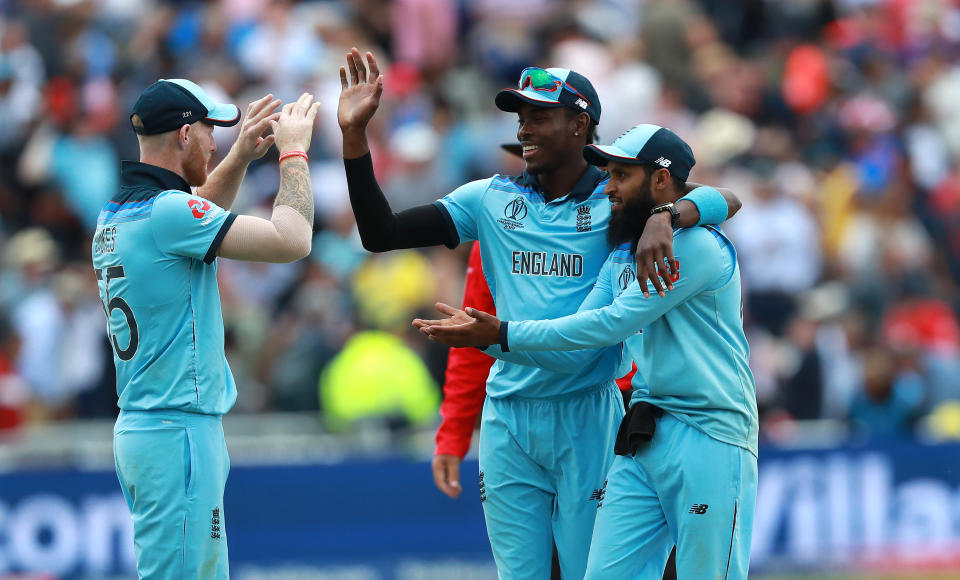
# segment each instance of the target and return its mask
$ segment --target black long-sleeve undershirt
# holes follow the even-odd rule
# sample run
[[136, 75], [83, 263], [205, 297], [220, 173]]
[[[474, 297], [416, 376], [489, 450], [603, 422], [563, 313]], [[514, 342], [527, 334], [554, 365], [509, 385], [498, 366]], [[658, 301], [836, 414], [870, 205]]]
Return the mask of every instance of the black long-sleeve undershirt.
[[459, 235], [451, 218], [439, 205], [431, 204], [418, 206], [397, 213], [393, 212], [378, 183], [374, 174], [371, 155], [368, 153], [362, 157], [344, 160], [350, 200], [364, 249], [373, 252], [381, 252], [398, 249], [444, 245], [452, 249], [459, 245]]

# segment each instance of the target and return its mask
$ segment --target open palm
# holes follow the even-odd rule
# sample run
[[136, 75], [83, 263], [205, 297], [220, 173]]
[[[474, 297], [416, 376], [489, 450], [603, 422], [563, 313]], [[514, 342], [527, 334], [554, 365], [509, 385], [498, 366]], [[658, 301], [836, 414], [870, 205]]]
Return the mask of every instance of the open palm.
[[375, 59], [371, 53], [367, 51], [365, 64], [357, 48], [353, 48], [347, 55], [347, 67], [340, 67], [340, 75], [342, 91], [339, 99], [338, 112], [338, 122], [343, 131], [364, 129], [378, 108], [383, 88], [383, 79]]

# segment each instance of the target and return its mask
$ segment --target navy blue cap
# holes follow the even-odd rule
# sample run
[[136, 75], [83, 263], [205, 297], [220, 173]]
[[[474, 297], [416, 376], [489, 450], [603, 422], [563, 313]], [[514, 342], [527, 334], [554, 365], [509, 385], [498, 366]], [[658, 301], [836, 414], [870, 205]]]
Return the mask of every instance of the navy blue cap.
[[[496, 96], [495, 101], [497, 108], [507, 112], [517, 112], [521, 104], [526, 103], [545, 108], [568, 107], [580, 112], [586, 112], [595, 123], [600, 123], [601, 107], [597, 93], [588, 79], [582, 75], [569, 69], [557, 68], [538, 69], [531, 67], [523, 71], [517, 88], [502, 89]], [[537, 88], [527, 81], [531, 71], [543, 72], [544, 71], [556, 79], [555, 90]]]
[[185, 79], [161, 79], [145, 89], [134, 105], [132, 114], [139, 115], [144, 127], [134, 127], [135, 132], [146, 135], [157, 134], [179, 129], [183, 125], [201, 121], [212, 125], [227, 126], [236, 125], [240, 119], [240, 111], [236, 105], [216, 103], [204, 90], [194, 83]]
[[587, 145], [583, 151], [584, 158], [592, 165], [605, 166], [610, 161], [646, 165], [665, 168], [674, 176], [686, 182], [692, 168], [696, 163], [692, 150], [689, 145], [669, 129], [651, 124], [641, 124], [624, 133], [610, 145]]

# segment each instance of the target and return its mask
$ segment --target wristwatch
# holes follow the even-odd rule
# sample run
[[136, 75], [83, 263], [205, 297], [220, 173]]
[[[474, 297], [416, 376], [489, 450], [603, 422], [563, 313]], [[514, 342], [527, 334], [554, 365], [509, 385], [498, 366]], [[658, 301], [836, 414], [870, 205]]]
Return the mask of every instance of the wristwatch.
[[657, 213], [664, 212], [669, 212], [671, 215], [671, 224], [674, 229], [680, 228], [680, 214], [674, 203], [670, 203], [661, 204], [652, 208], [650, 212], [651, 216]]

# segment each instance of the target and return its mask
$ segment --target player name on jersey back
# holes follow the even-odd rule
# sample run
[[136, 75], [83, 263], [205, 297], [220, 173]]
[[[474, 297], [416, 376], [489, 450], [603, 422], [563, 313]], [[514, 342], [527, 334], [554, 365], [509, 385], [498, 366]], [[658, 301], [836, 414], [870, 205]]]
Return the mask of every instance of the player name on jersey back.
[[524, 275], [564, 277], [581, 277], [583, 273], [583, 256], [579, 254], [523, 251], [512, 251], [512, 274]]

